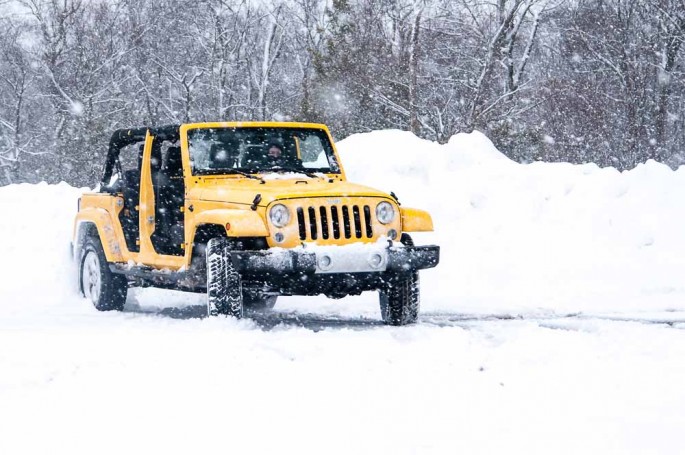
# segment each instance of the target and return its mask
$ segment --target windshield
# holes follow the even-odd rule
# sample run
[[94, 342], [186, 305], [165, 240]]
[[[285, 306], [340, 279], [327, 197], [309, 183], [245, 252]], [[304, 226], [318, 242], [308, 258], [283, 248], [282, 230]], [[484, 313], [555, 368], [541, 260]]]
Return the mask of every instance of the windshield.
[[223, 128], [205, 128], [188, 130], [188, 142], [191, 166], [194, 175], [242, 173], [240, 172], [259, 173], [284, 171], [310, 173], [314, 172], [329, 173], [339, 173], [339, 169], [328, 137], [324, 130], [304, 128], [227, 127]]

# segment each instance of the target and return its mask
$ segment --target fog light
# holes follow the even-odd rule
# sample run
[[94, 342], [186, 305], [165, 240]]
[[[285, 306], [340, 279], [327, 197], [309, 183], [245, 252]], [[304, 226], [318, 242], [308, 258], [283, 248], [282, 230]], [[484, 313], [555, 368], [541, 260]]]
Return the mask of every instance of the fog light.
[[284, 235], [281, 233], [279, 232], [274, 235], [274, 237], [275, 241], [279, 243], [284, 241]]
[[329, 268], [332, 264], [332, 260], [330, 256], [323, 254], [319, 259], [319, 267], [324, 270]]
[[397, 237], [397, 231], [394, 229], [390, 229], [388, 232], [388, 236], [391, 240], [395, 240]]
[[378, 268], [382, 265], [383, 259], [381, 255], [377, 253], [375, 253], [370, 256], [368, 261], [370, 265], [374, 268]]

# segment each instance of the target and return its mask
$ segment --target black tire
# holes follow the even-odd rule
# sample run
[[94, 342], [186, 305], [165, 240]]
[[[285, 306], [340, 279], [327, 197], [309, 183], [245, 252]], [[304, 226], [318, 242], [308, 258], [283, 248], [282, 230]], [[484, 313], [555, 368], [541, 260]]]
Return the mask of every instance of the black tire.
[[244, 316], [243, 305], [242, 280], [239, 273], [233, 265], [229, 240], [225, 238], [215, 238], [208, 241], [206, 252], [207, 274], [207, 306], [208, 316], [227, 315], [240, 319]]
[[265, 311], [273, 309], [276, 303], [278, 296], [272, 295], [262, 296], [264, 295], [255, 295], [248, 293], [243, 293], [243, 302], [245, 310], [256, 311]]
[[379, 290], [379, 299], [382, 318], [386, 324], [397, 326], [411, 324], [417, 321], [420, 305], [420, 289], [418, 272], [415, 271], [408, 274], [405, 273], [392, 276], [387, 280], [383, 288]]
[[122, 311], [126, 301], [128, 286], [127, 278], [123, 275], [112, 273], [107, 262], [99, 237], [88, 236], [85, 240], [81, 252], [78, 264], [79, 289], [82, 295], [90, 300], [98, 311]]
[[[379, 292], [379, 298], [381, 314], [383, 320], [386, 324], [398, 326], [415, 323], [418, 317], [420, 305], [420, 284], [418, 271], [414, 271], [409, 274], [400, 274], [392, 276], [388, 279], [385, 285]], [[415, 243], [409, 234], [403, 233], [399, 241], [406, 246], [413, 247]]]

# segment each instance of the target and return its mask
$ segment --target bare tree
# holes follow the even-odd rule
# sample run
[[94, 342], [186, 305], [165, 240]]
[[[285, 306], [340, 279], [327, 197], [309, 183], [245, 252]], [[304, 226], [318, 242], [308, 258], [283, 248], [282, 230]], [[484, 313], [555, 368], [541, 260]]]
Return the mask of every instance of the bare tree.
[[652, 157], [676, 166], [685, 162], [685, 49], [685, 5], [682, 0], [576, 0], [295, 0], [110, 0], [102, 3], [79, 0], [15, 0], [23, 14], [0, 15], [0, 184], [41, 179], [86, 184], [96, 179], [107, 136], [114, 128], [205, 120], [295, 119], [328, 123], [337, 137], [372, 129], [397, 128], [443, 142], [459, 131], [483, 130], [507, 154], [517, 160], [566, 160], [629, 168]]
[[0, 168], [3, 172], [6, 183], [13, 183], [14, 179], [13, 175], [18, 169], [21, 163], [22, 154], [35, 154], [29, 148], [31, 140], [24, 137], [24, 126], [27, 121], [26, 110], [28, 91], [34, 80], [33, 74], [25, 52], [19, 44], [19, 40], [25, 31], [20, 27], [2, 23], [4, 31], [0, 33]]
[[[482, 17], [479, 34], [486, 40], [481, 58], [477, 57], [479, 69], [475, 81], [469, 82], [471, 93], [468, 110], [464, 122], [466, 129], [485, 126], [489, 119], [511, 118], [519, 115], [530, 107], [514, 103], [515, 96], [523, 86], [522, 81], [538, 31], [540, 15], [546, 11], [549, 2], [542, 0], [499, 0], [494, 6], [489, 8], [470, 0], [463, 0], [464, 9], [474, 18], [474, 25], [478, 27], [477, 17]], [[529, 27], [528, 35], [521, 46], [521, 33], [525, 25]], [[497, 84], [493, 79], [503, 80], [505, 84]], [[495, 70], [500, 68], [504, 69], [504, 75]], [[514, 55], [520, 47], [520, 55]], [[506, 108], [500, 108], [506, 103]]]
[[669, 120], [678, 116], [669, 116], [669, 105], [673, 94], [674, 78], [680, 76], [681, 81], [685, 74], [677, 72], [678, 60], [685, 38], [685, 0], [667, 0], [654, 3], [653, 7], [659, 30], [660, 61], [657, 67], [657, 88], [658, 98], [656, 104], [655, 125], [657, 146], [651, 156], [662, 161], [668, 159], [668, 140], [667, 133]]

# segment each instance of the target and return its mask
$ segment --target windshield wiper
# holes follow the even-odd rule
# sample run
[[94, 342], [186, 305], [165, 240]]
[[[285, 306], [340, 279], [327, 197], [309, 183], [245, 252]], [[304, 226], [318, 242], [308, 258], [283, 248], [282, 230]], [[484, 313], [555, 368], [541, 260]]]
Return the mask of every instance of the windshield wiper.
[[274, 171], [282, 171], [296, 173], [303, 174], [311, 178], [325, 178], [321, 176], [311, 172], [309, 172], [303, 169], [299, 168], [290, 167], [284, 166], [276, 166], [274, 167], [269, 169], [269, 170]]
[[256, 176], [244, 171], [237, 169], [229, 169], [225, 171], [230, 174], [232, 173], [241, 175], [245, 177], [258, 180], [263, 184], [266, 182], [260, 177]]

